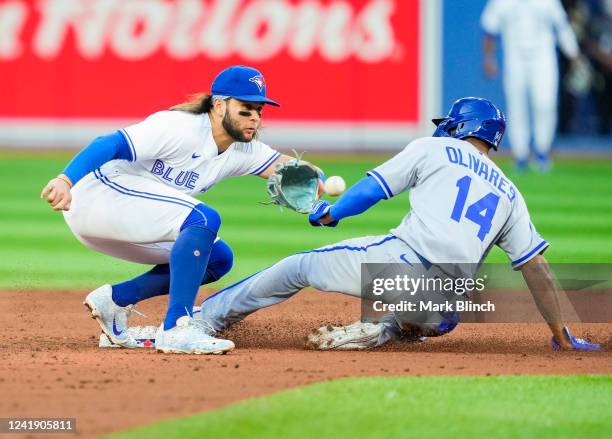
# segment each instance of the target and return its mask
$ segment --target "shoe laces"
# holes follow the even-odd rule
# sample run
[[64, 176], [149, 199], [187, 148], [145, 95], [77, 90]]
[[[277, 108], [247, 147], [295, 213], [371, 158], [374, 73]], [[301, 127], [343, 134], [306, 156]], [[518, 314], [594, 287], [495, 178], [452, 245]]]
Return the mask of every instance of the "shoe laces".
[[189, 324], [193, 326], [199, 330], [205, 333], [210, 336], [214, 336], [216, 332], [212, 325], [207, 321], [202, 319], [195, 319], [191, 318]]
[[136, 308], [136, 304], [131, 304], [124, 307], [126, 315], [127, 316], [129, 317], [132, 313], [134, 313], [142, 317], [146, 318], [147, 316], [143, 313], [137, 310]]

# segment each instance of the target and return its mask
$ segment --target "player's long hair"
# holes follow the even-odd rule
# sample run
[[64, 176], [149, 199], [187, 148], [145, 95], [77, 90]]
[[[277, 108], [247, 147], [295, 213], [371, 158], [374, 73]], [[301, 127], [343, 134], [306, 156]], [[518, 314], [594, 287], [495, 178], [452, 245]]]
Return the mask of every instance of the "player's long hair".
[[187, 101], [173, 106], [169, 110], [176, 111], [182, 111], [194, 114], [199, 114], [208, 113], [211, 109], [213, 104], [211, 95], [204, 93], [200, 93], [191, 95]]

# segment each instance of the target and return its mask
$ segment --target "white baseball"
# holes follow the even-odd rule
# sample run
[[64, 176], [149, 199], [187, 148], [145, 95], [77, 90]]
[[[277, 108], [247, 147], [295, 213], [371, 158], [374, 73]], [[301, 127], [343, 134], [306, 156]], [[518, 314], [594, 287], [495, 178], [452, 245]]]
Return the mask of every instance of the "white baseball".
[[325, 181], [324, 188], [326, 193], [331, 196], [337, 196], [343, 193], [346, 188], [346, 184], [343, 178], [339, 176], [331, 176]]

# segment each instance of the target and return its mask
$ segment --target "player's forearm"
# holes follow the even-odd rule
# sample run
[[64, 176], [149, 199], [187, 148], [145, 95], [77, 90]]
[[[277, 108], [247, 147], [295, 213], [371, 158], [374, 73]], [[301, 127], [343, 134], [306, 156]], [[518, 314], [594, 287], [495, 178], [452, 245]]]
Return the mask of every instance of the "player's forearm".
[[485, 75], [490, 78], [494, 78], [497, 74], [498, 69], [495, 54], [495, 48], [496, 42], [494, 36], [489, 34], [485, 34], [483, 41], [483, 46], [484, 60], [483, 67]]
[[63, 170], [62, 174], [69, 178], [73, 185], [86, 175], [111, 160], [118, 159], [132, 160], [132, 155], [126, 139], [119, 131], [115, 133], [99, 137], [95, 139], [85, 148], [79, 152]]
[[276, 171], [276, 165], [279, 164], [288, 162], [292, 157], [289, 156], [284, 154], [281, 154], [272, 164], [262, 172], [258, 174], [257, 175], [262, 178], [266, 179]]
[[573, 60], [577, 59], [580, 53], [578, 44], [576, 36], [569, 22], [566, 21], [559, 25], [557, 29], [557, 33], [558, 43], [561, 50], [566, 57]]
[[369, 176], [364, 178], [347, 190], [331, 208], [330, 213], [331, 217], [336, 220], [340, 220], [346, 217], [358, 215], [364, 212], [381, 200], [386, 198], [384, 191], [374, 178]]
[[522, 273], [540, 312], [552, 331], [557, 340], [563, 339], [563, 323], [559, 304], [558, 295], [553, 277], [548, 264], [543, 256], [538, 255], [524, 265], [521, 269]]

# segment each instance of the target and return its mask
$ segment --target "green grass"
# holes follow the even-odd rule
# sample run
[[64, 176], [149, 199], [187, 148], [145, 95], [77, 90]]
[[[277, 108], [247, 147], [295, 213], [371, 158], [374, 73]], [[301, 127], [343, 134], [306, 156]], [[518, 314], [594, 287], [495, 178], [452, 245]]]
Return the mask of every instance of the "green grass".
[[[47, 180], [63, 168], [73, 153], [29, 152], [0, 151], [0, 201], [0, 229], [4, 233], [0, 245], [0, 287], [13, 289], [90, 288], [106, 282], [117, 282], [142, 272], [147, 267], [118, 260], [87, 249], [74, 239], [60, 214], [53, 212], [39, 197], [40, 190]], [[305, 216], [256, 203], [267, 199], [264, 181], [255, 177], [231, 178], [200, 197], [222, 214], [223, 222], [220, 234], [232, 247], [235, 253], [234, 271], [212, 287], [219, 287], [235, 281], [272, 263], [289, 254], [356, 236], [386, 234], [388, 230], [398, 224], [408, 208], [407, 195], [402, 195], [381, 203], [361, 216], [346, 220], [336, 229], [316, 229], [308, 226]], [[565, 160], [558, 162], [553, 172], [548, 175], [527, 174], [519, 176], [509, 175], [526, 197], [534, 221], [540, 233], [553, 243], [546, 256], [554, 262], [612, 262], [612, 187], [610, 180], [612, 161], [609, 157], [584, 160]], [[385, 156], [310, 156], [306, 157], [321, 165], [328, 175], [342, 174], [350, 185], [359, 180], [367, 170], [384, 160]], [[506, 255], [495, 249], [488, 258], [490, 262], [506, 261]]]
[[262, 438], [280, 437], [297, 438], [376, 438], [419, 437], [572, 438], [603, 438], [612, 436], [612, 406], [609, 401], [612, 390], [612, 376], [500, 376], [496, 377], [447, 377], [353, 378], [321, 383], [286, 391], [267, 397], [243, 401], [223, 409], [194, 416], [166, 421], [132, 430], [112, 437], [119, 438], [232, 438], [237, 437]]

